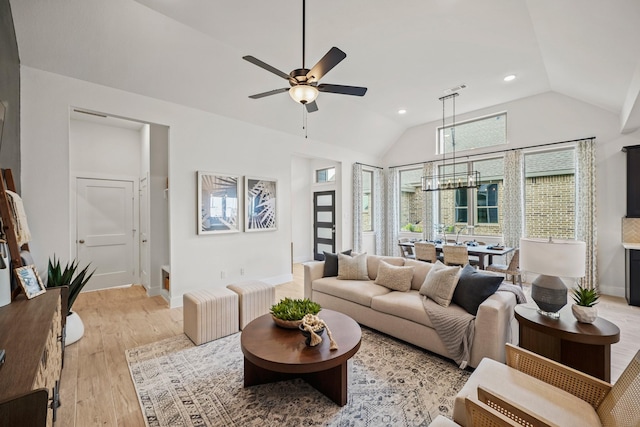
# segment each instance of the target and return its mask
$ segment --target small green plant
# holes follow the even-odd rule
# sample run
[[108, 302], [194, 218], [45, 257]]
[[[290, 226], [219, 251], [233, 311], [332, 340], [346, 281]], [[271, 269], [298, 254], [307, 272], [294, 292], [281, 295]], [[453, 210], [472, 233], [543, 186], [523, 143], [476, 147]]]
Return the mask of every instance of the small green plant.
[[418, 224], [410, 223], [408, 223], [400, 229], [403, 231], [416, 232], [422, 232], [423, 230], [422, 225]]
[[307, 314], [317, 315], [321, 309], [320, 305], [307, 299], [295, 299], [285, 298], [271, 307], [270, 311], [273, 316], [279, 319], [290, 321], [300, 320]]
[[78, 272], [78, 261], [76, 260], [66, 264], [63, 270], [59, 260], [54, 256], [53, 261], [49, 258], [48, 267], [48, 275], [46, 287], [69, 286], [69, 292], [67, 309], [70, 314], [72, 306], [83, 287], [85, 286], [95, 272], [88, 273], [89, 264]]
[[577, 288], [572, 289], [572, 297], [576, 305], [587, 307], [592, 307], [598, 303], [599, 295], [597, 289], [586, 288], [579, 285]]

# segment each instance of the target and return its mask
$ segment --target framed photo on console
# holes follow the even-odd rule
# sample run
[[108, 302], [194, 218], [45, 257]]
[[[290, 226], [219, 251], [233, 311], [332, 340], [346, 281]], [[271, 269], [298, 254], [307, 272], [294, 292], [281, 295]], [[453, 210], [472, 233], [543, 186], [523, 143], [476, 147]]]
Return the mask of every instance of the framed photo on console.
[[253, 177], [245, 176], [245, 232], [277, 230], [277, 180], [266, 178]]
[[198, 185], [198, 234], [213, 234], [232, 233], [240, 231], [240, 177], [210, 172], [197, 171]]
[[27, 265], [29, 266], [19, 267], [15, 269], [15, 273], [18, 280], [28, 299], [31, 299], [46, 292], [46, 288], [42, 282], [34, 265]]

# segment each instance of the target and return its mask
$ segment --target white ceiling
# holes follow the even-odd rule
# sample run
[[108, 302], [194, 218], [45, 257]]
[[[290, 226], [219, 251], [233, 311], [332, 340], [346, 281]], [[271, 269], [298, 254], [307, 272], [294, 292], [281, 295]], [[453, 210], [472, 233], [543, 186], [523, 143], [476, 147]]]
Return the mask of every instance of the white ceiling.
[[[444, 90], [461, 84], [467, 85], [457, 100], [457, 113], [464, 113], [552, 90], [621, 115], [621, 129], [628, 132], [640, 126], [640, 0], [307, 0], [306, 67], [310, 68], [334, 45], [346, 52], [348, 57], [324, 77], [320, 82], [369, 87], [364, 98], [321, 93], [317, 101], [320, 111], [308, 115], [309, 137], [381, 155], [407, 128], [442, 118], [441, 96]], [[21, 61], [24, 65], [220, 114], [297, 135], [302, 135], [302, 109], [285, 93], [252, 101], [248, 95], [288, 86], [285, 80], [241, 59], [250, 54], [287, 73], [301, 66], [302, 0], [245, 1], [193, 0], [58, 0], [50, 3], [39, 0], [11, 0]], [[517, 80], [505, 84], [503, 76], [517, 74]], [[403, 116], [396, 114], [401, 107], [409, 111]]]

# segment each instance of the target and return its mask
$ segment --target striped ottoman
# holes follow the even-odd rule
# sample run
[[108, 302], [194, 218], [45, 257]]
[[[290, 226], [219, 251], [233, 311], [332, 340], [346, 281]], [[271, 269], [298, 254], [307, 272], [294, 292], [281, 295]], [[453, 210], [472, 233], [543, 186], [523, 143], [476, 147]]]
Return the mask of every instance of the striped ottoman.
[[212, 289], [200, 290], [183, 295], [183, 325], [184, 333], [197, 345], [201, 344], [238, 332], [238, 322], [239, 318], [238, 309], [238, 295], [224, 287]]
[[246, 325], [256, 318], [265, 314], [269, 313], [271, 307], [275, 302], [275, 287], [260, 281], [246, 281], [228, 285], [227, 288], [236, 293], [239, 298], [239, 321], [240, 329], [244, 329]]

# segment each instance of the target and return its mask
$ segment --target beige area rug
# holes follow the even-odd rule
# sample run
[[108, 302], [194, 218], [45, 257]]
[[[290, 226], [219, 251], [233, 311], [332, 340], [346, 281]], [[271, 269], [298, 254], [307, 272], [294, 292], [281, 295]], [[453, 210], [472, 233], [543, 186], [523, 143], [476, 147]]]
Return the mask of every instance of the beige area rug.
[[202, 426], [392, 426], [427, 426], [439, 413], [451, 418], [455, 395], [467, 380], [469, 373], [460, 369], [452, 362], [364, 327], [361, 348], [349, 362], [348, 404], [341, 408], [301, 379], [243, 388], [243, 357], [240, 347], [240, 334], [235, 334], [197, 347], [184, 335], [126, 351], [127, 360], [146, 423], [149, 427]]

